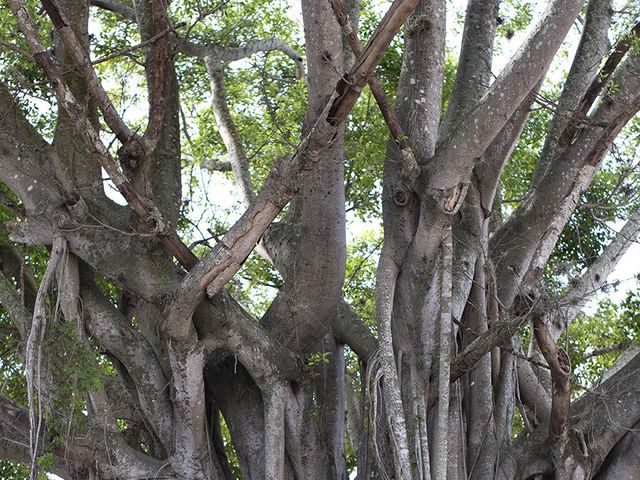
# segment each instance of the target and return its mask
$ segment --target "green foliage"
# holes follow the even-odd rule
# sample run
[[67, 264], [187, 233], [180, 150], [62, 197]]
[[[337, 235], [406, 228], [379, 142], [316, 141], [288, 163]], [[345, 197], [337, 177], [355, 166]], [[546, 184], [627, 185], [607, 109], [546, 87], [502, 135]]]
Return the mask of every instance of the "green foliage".
[[448, 50], [445, 55], [444, 68], [444, 78], [442, 96], [441, 119], [444, 115], [448, 106], [448, 101], [452, 91], [456, 75], [458, 64], [457, 58]]
[[82, 429], [86, 420], [86, 393], [104, 389], [104, 373], [96, 361], [96, 352], [87, 350], [83, 341], [77, 336], [75, 323], [69, 322], [62, 322], [54, 325], [46, 340], [42, 357], [47, 360], [47, 370], [51, 373], [56, 390], [51, 396], [52, 416], [47, 419], [50, 431], [60, 433], [65, 432], [69, 429]]
[[317, 352], [308, 356], [305, 363], [309, 366], [325, 365], [329, 363], [331, 354], [330, 352]]
[[240, 301], [255, 318], [261, 318], [276, 295], [283, 282], [280, 276], [270, 263], [265, 260], [256, 253], [252, 253], [233, 280], [227, 287], [234, 297]]
[[228, 462], [233, 475], [237, 479], [241, 479], [242, 475], [240, 470], [238, 457], [233, 445], [230, 432], [225, 420], [224, 417], [220, 416], [220, 428], [224, 446], [226, 457], [227, 455]]
[[37, 462], [40, 469], [45, 470], [51, 470], [55, 465], [55, 458], [53, 454], [52, 453], [48, 453], [38, 457]]
[[387, 126], [371, 93], [368, 89], [354, 107], [345, 138], [345, 191], [348, 211], [353, 211], [356, 216], [363, 220], [381, 217], [380, 198], [382, 190], [381, 181], [383, 169], [383, 162], [389, 137]]
[[[570, 358], [575, 382], [572, 388], [575, 395], [582, 392], [584, 387], [594, 384], [605, 371], [613, 365], [624, 347], [640, 344], [640, 290], [628, 292], [626, 298], [618, 305], [607, 299], [600, 302], [597, 309], [594, 313], [581, 315], [570, 326], [565, 340]], [[612, 346], [620, 346], [620, 349], [593, 356], [594, 353]]]
[[[528, 190], [535, 166], [544, 145], [547, 132], [553, 113], [548, 108], [538, 107], [533, 109], [514, 150], [506, 164], [501, 180], [501, 184], [505, 213], [510, 213], [522, 201]], [[543, 98], [553, 99], [558, 95], [557, 88], [542, 94]]]
[[0, 478], [7, 480], [28, 480], [30, 477], [30, 470], [27, 466], [12, 462], [0, 461]]
[[[402, 64], [402, 59], [403, 43], [401, 35], [397, 35], [394, 39], [376, 67], [375, 74], [379, 80], [389, 98], [395, 98], [398, 84], [399, 76]], [[358, 29], [359, 36], [362, 43], [366, 44], [371, 37], [377, 26], [381, 18], [382, 13], [379, 9], [373, 8], [374, 1], [370, 0], [366, 0], [360, 2], [360, 17]]]
[[528, 1], [526, 2], [506, 1], [508, 2], [502, 2], [497, 23], [498, 23], [496, 33], [507, 40], [511, 40], [517, 32], [526, 29], [533, 19], [534, 7], [534, 3]]
[[378, 258], [382, 244], [382, 236], [380, 231], [365, 231], [347, 247], [347, 256], [346, 273], [343, 291], [344, 298], [364, 321], [366, 325], [374, 331], [377, 327], [375, 313], [375, 306], [374, 293]]

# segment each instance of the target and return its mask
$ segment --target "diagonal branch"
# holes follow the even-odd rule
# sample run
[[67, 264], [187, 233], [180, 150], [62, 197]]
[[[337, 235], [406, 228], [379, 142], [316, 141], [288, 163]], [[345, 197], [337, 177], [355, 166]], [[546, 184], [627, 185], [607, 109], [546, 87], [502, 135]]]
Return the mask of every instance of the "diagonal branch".
[[419, 0], [395, 0], [362, 55], [349, 74], [336, 86], [336, 93], [332, 96], [313, 127], [292, 155], [279, 160], [267, 178], [258, 196], [239, 220], [233, 225], [224, 238], [186, 277], [174, 295], [174, 301], [169, 312], [167, 325], [171, 335], [182, 337], [187, 336], [190, 319], [197, 305], [204, 297], [206, 287], [211, 295], [216, 293], [231, 279], [254, 248], [267, 228], [298, 191], [303, 180], [329, 147], [337, 134], [339, 127], [354, 104], [373, 69], [384, 53], [394, 35], [417, 4]]
[[605, 283], [608, 277], [613, 271], [633, 243], [637, 243], [640, 232], [640, 208], [638, 208], [628, 220], [620, 231], [604, 249], [600, 256], [587, 269], [579, 278], [571, 282], [571, 289], [564, 294], [561, 300], [562, 308], [551, 315], [548, 328], [554, 341], [558, 339], [562, 333], [581, 311], [588, 301]]
[[78, 103], [62, 76], [60, 70], [51, 59], [43, 46], [37, 31], [22, 0], [10, 0], [10, 5], [14, 13], [20, 29], [24, 34], [35, 59], [45, 72], [54, 87], [60, 108], [64, 109], [74, 121], [76, 131], [92, 149], [96, 157], [135, 214], [150, 231], [158, 235], [169, 252], [176, 257], [181, 264], [188, 268], [197, 262], [197, 258], [180, 239], [176, 233], [164, 220], [159, 210], [150, 200], [139, 195], [114, 161], [98, 134]]
[[82, 46], [68, 22], [63, 18], [62, 14], [53, 0], [42, 0], [43, 7], [52, 21], [55, 28], [65, 44], [74, 61], [80, 69], [88, 84], [89, 89], [92, 95], [95, 99], [104, 117], [105, 121], [123, 145], [127, 144], [134, 136], [134, 132], [130, 130], [123, 120], [119, 115], [108, 96], [91, 64], [88, 54]]
[[[376, 76], [373, 73], [368, 80], [368, 84], [384, 118], [390, 132], [393, 140], [400, 149], [405, 171], [411, 180], [415, 180], [419, 172], [419, 167], [412, 149], [396, 115], [383, 89]], [[341, 26], [352, 50], [356, 57], [362, 55], [363, 47], [358, 38], [357, 33], [350, 21], [347, 13], [341, 0], [329, 0], [334, 11], [337, 21]]]
[[294, 61], [298, 78], [302, 78], [304, 74], [304, 70], [303, 59], [296, 49], [290, 45], [275, 38], [268, 39], [259, 39], [253, 40], [240, 47], [232, 47], [213, 43], [203, 44], [199, 44], [191, 42], [186, 39], [180, 39], [178, 43], [178, 47], [184, 54], [204, 59], [208, 57], [212, 58], [215, 62], [223, 62], [227, 63], [247, 58], [258, 53], [265, 53], [273, 51], [280, 51]]
[[136, 20], [135, 10], [131, 7], [115, 0], [91, 0], [91, 5], [100, 8], [110, 11], [121, 16], [127, 20], [134, 22], [138, 21]]
[[616, 69], [623, 59], [640, 36], [640, 22], [639, 22], [619, 41], [601, 69], [595, 77], [572, 115], [572, 122], [569, 122], [559, 138], [558, 142], [561, 146], [568, 144], [580, 127], [579, 119], [586, 117], [589, 110], [611, 79]]

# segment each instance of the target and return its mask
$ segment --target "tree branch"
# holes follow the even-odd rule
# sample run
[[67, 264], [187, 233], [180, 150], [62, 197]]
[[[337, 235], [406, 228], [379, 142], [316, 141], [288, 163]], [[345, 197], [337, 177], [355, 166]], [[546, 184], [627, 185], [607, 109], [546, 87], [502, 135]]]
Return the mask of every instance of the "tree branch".
[[551, 335], [555, 342], [567, 327], [576, 317], [592, 296], [605, 284], [608, 277], [616, 267], [631, 245], [637, 242], [640, 234], [640, 208], [635, 211], [622, 228], [605, 248], [601, 254], [587, 269], [580, 277], [571, 282], [571, 287], [562, 297], [560, 301], [561, 307], [559, 311], [551, 312], [548, 324]]
[[91, 5], [100, 8], [107, 10], [119, 15], [127, 20], [133, 22], [137, 21], [134, 9], [115, 0], [91, 0]]
[[31, 324], [32, 316], [23, 304], [18, 293], [15, 290], [11, 283], [1, 271], [0, 274], [0, 304], [5, 308], [9, 315], [13, 320], [20, 334], [20, 336], [24, 341], [27, 337], [28, 333]]
[[[54, 87], [59, 104], [74, 121], [74, 126], [77, 133], [84, 139], [95, 155], [131, 208], [146, 227], [159, 236], [167, 249], [187, 268], [195, 264], [197, 260], [193, 254], [164, 220], [158, 208], [148, 199], [140, 196], [114, 161], [107, 149], [62, 77], [58, 68], [53, 62], [42, 45], [38, 34], [21, 0], [10, 0], [10, 4], [18, 22], [19, 27], [24, 34], [36, 60], [44, 70]], [[136, 141], [128, 145], [137, 145]]]
[[235, 274], [270, 224], [297, 192], [303, 180], [329, 147], [346, 115], [353, 105], [373, 68], [382, 56], [392, 38], [418, 2], [417, 0], [396, 0], [374, 34], [369, 44], [349, 75], [353, 81], [351, 86], [343, 80], [336, 86], [338, 97], [332, 97], [313, 127], [292, 156], [281, 159], [272, 170], [255, 200], [239, 220], [232, 226], [223, 239], [187, 276], [175, 294], [168, 318], [168, 328], [172, 336], [185, 336], [188, 330], [189, 320], [196, 306], [204, 297], [205, 287], [211, 296], [221, 289]]
[[535, 318], [533, 324], [535, 337], [540, 350], [551, 370], [551, 376], [553, 384], [553, 390], [551, 412], [551, 416], [549, 422], [549, 434], [552, 445], [552, 450], [558, 452], [563, 448], [568, 420], [570, 401], [570, 384], [569, 384], [571, 369], [569, 358], [565, 351], [558, 347], [546, 327], [541, 318]]
[[100, 346], [116, 358], [125, 368], [135, 384], [138, 404], [156, 438], [163, 443], [167, 451], [171, 451], [172, 446], [171, 442], [173, 429], [173, 415], [167, 387], [168, 382], [148, 341], [123, 318], [100, 292], [90, 279], [83, 275], [81, 291], [81, 296], [84, 308], [86, 328], [91, 336], [97, 340]]
[[556, 112], [549, 128], [542, 151], [533, 175], [532, 185], [537, 185], [548, 169], [550, 162], [567, 148], [579, 124], [587, 115], [587, 111], [592, 105], [595, 97], [586, 100], [585, 93], [593, 81], [597, 83], [596, 76], [599, 63], [606, 52], [608, 44], [608, 33], [612, 16], [611, 0], [591, 0], [588, 5], [585, 26], [573, 61], [556, 108]]
[[[413, 183], [419, 174], [419, 167], [412, 149], [396, 115], [380, 83], [375, 75], [371, 74], [368, 80], [368, 84], [384, 118], [390, 132], [393, 140], [401, 151], [401, 158], [404, 163], [404, 169], [408, 177], [409, 183]], [[363, 46], [359, 40], [355, 29], [349, 20], [348, 15], [341, 0], [329, 0], [338, 22], [341, 26], [351, 48], [357, 59], [363, 53]]]
[[185, 39], [181, 39], [178, 44], [179, 48], [184, 54], [197, 57], [202, 59], [211, 58], [211, 61], [218, 63], [226, 63], [243, 59], [259, 53], [265, 53], [273, 51], [280, 51], [293, 60], [296, 68], [297, 77], [301, 79], [304, 75], [304, 69], [303, 60], [300, 54], [290, 45], [275, 38], [260, 40], [262, 39], [258, 39], [250, 41], [242, 47], [231, 47], [223, 45], [210, 43], [208, 44], [199, 44], [191, 42]]
[[123, 145], [126, 145], [135, 135], [133, 131], [129, 129], [113, 105], [106, 91], [102, 86], [101, 82], [94, 69], [87, 53], [76, 36], [76, 35], [54, 2], [54, 0], [41, 0], [45, 10], [52, 21], [56, 30], [63, 40], [74, 61], [87, 82], [90, 91], [104, 117], [105, 121], [110, 128]]
[[247, 156], [238, 131], [233, 120], [226, 98], [226, 88], [222, 65], [215, 61], [211, 56], [206, 56], [205, 63], [210, 81], [212, 96], [212, 106], [219, 132], [225, 145], [230, 161], [232, 171], [245, 207], [249, 205], [255, 196], [251, 180]]

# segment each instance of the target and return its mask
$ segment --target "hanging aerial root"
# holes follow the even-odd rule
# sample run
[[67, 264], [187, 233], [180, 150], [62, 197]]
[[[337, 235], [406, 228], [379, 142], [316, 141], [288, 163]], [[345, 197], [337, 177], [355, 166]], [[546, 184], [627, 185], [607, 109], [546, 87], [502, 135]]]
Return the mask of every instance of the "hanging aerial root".
[[437, 413], [437, 425], [433, 459], [433, 472], [435, 480], [446, 480], [448, 459], [449, 413], [450, 373], [451, 361], [451, 349], [450, 345], [451, 329], [452, 277], [452, 254], [453, 250], [451, 225], [449, 226], [443, 245], [443, 258], [441, 274], [442, 289], [440, 319], [439, 354], [438, 377], [438, 388], [440, 396]]
[[384, 461], [378, 442], [378, 433], [377, 426], [380, 419], [380, 411], [377, 399], [382, 398], [382, 379], [383, 375], [378, 350], [369, 359], [367, 370], [366, 387], [367, 392], [364, 394], [368, 397], [369, 407], [369, 413], [370, 435], [374, 452], [380, 475], [383, 480], [389, 480], [390, 477], [386, 470]]
[[412, 477], [408, 443], [408, 438], [400, 385], [401, 385], [393, 349], [392, 321], [396, 282], [399, 270], [386, 244], [381, 253], [376, 282], [376, 315], [378, 320], [379, 334], [379, 352], [378, 359], [383, 378], [382, 389], [385, 411], [388, 417], [390, 438], [392, 446], [394, 461], [395, 476], [398, 480], [411, 479]]
[[286, 384], [276, 381], [263, 392], [264, 403], [265, 429], [265, 446], [264, 450], [265, 454], [265, 478], [272, 479], [284, 478], [285, 450], [285, 430]]
[[[46, 298], [51, 285], [54, 280], [57, 267], [61, 260], [67, 252], [65, 239], [57, 236], [54, 240], [50, 258], [37, 293], [34, 308], [33, 318], [25, 350], [25, 356], [28, 404], [30, 425], [31, 479], [35, 480], [37, 476], [37, 467], [38, 447], [42, 426], [42, 403], [41, 364], [43, 343], [47, 327], [47, 311]], [[35, 404], [36, 390], [38, 414], [36, 419]]]

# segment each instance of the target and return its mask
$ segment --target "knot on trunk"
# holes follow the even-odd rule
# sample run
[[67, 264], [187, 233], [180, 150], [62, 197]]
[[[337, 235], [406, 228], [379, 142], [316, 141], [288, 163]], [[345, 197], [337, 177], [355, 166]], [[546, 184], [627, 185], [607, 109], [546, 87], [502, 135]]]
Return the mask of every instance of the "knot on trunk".
[[135, 171], [141, 166], [146, 155], [146, 150], [141, 139], [137, 135], [134, 136], [118, 150], [117, 154], [122, 166], [131, 171]]
[[410, 193], [403, 189], [398, 189], [394, 192], [393, 197], [393, 199], [395, 204], [400, 207], [406, 206], [409, 203], [410, 199]]
[[461, 183], [447, 189], [437, 189], [434, 198], [436, 199], [439, 209], [444, 213], [450, 215], [456, 214], [463, 202], [469, 185], [468, 183]]

